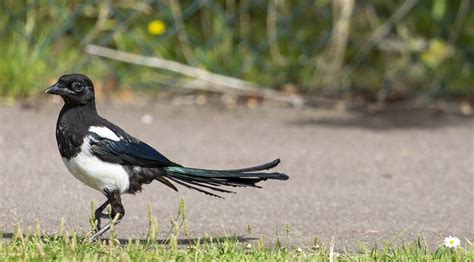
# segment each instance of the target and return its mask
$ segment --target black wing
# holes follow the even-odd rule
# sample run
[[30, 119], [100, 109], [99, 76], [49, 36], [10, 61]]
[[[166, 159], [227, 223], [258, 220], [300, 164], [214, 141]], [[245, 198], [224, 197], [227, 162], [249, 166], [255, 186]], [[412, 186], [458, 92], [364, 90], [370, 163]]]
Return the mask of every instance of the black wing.
[[88, 133], [91, 152], [102, 160], [109, 162], [127, 165], [133, 165], [145, 167], [179, 166], [177, 164], [171, 161], [149, 145], [135, 138], [134, 138], [122, 131], [123, 133], [121, 137], [118, 141], [102, 137], [95, 133], [91, 132]]

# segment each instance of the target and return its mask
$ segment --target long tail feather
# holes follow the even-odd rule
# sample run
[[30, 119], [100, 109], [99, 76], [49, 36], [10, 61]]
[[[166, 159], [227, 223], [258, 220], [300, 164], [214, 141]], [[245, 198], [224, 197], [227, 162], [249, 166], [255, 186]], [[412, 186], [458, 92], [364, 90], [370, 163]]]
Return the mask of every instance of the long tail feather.
[[244, 187], [253, 187], [260, 188], [257, 183], [268, 179], [275, 180], [287, 180], [289, 177], [285, 174], [274, 172], [256, 172], [276, 167], [280, 162], [279, 158], [275, 160], [262, 165], [252, 167], [228, 170], [212, 170], [193, 168], [178, 166], [170, 166], [165, 168], [166, 173], [165, 177], [174, 182], [194, 190], [213, 196], [223, 198], [207, 190], [210, 190], [223, 193], [234, 193], [233, 191], [217, 188], [221, 186]]
[[202, 189], [198, 188], [176, 179], [170, 178], [172, 180], [177, 183], [182, 185], [188, 188], [196, 190], [199, 192], [212, 196], [219, 198], [223, 198], [221, 196], [217, 195]]

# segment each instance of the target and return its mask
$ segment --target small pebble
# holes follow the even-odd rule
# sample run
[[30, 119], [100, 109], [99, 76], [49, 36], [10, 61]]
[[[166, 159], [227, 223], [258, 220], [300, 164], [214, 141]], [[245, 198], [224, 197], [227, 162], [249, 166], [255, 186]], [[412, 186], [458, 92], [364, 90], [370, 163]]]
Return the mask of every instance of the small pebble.
[[154, 120], [152, 116], [150, 114], [146, 114], [142, 116], [141, 121], [145, 124], [149, 124], [153, 123], [153, 119]]
[[197, 105], [201, 106], [206, 104], [207, 102], [207, 97], [204, 95], [200, 95], [198, 96], [197, 96], [195, 101]]
[[377, 153], [375, 157], [375, 158], [377, 161], [381, 161], [385, 158], [384, 157], [382, 154], [378, 153]]
[[468, 102], [464, 101], [460, 103], [460, 109], [462, 114], [466, 116], [468, 116], [472, 115], [472, 111], [473, 111], [471, 106]]

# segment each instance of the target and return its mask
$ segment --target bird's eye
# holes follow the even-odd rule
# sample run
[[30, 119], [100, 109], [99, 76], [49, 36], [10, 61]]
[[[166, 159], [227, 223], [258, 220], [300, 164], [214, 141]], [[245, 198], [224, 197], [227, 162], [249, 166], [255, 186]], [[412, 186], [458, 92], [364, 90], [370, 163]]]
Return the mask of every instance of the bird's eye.
[[80, 92], [84, 90], [85, 86], [80, 82], [73, 82], [71, 86], [72, 86], [72, 89], [76, 92]]

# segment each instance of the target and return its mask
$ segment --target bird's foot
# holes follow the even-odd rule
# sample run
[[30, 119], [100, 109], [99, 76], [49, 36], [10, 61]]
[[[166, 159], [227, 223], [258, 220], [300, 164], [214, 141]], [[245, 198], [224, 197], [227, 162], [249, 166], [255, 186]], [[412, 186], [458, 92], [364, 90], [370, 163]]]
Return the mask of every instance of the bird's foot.
[[118, 215], [117, 218], [112, 220], [105, 225], [104, 227], [100, 228], [98, 227], [96, 232], [91, 238], [92, 241], [97, 241], [99, 237], [103, 235], [103, 234], [109, 230], [110, 230], [111, 227], [116, 225], [120, 223], [121, 221], [121, 219], [118, 219]]

